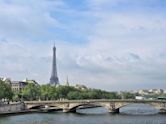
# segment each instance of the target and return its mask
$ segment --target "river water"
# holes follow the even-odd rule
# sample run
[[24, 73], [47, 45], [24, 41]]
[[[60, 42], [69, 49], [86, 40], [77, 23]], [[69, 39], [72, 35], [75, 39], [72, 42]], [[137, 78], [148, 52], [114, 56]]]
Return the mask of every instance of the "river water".
[[146, 105], [131, 105], [120, 109], [121, 114], [112, 114], [108, 113], [106, 109], [102, 108], [97, 108], [85, 109], [77, 110], [77, 113], [65, 113], [61, 112], [47, 113], [38, 113], [19, 115], [5, 116], [1, 116], [0, 119], [0, 124], [166, 124], [166, 115], [164, 114], [158, 114], [158, 110]]

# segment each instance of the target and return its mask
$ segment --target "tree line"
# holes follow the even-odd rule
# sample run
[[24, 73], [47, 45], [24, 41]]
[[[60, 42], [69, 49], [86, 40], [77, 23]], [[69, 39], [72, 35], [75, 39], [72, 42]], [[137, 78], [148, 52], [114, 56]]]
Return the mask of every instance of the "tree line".
[[[61, 86], [61, 85], [57, 87], [56, 86], [52, 86], [48, 84], [46, 85], [42, 85], [40, 86], [30, 83], [20, 92], [15, 94], [14, 96], [14, 100], [17, 100], [21, 98], [21, 99], [26, 100], [55, 100], [66, 99], [71, 100], [88, 99], [120, 99], [123, 97], [116, 92], [108, 92], [103, 90], [97, 89], [83, 89], [85, 90], [78, 89], [74, 87], [70, 86]], [[135, 98], [135, 95], [130, 93], [125, 93], [127, 94], [124, 94], [123, 98], [127, 99], [131, 99]]]
[[0, 80], [0, 100], [4, 100], [2, 99], [6, 100], [5, 99], [11, 100], [14, 94], [12, 91], [10, 84], [3, 82], [5, 81]]
[[133, 99], [135, 98], [135, 94], [134, 94], [127, 92], [120, 94], [116, 92], [110, 92], [98, 89], [87, 89], [81, 90], [83, 89], [78, 89], [72, 86], [52, 86], [48, 84], [44, 85], [38, 85], [31, 83], [28, 84], [24, 89], [19, 92], [12, 92], [11, 85], [0, 80], [0, 100], [5, 99], [15, 101], [23, 100], [27, 101], [32, 100], [57, 100], [66, 99], [70, 100], [89, 99], [129, 99]]

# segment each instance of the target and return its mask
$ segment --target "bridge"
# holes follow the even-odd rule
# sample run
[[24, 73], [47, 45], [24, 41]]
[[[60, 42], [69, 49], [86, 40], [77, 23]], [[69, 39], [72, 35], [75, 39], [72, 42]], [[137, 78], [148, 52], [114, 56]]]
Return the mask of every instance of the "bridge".
[[166, 113], [166, 100], [129, 100], [125, 99], [119, 100], [111, 100], [104, 99], [100, 99], [96, 100], [72, 100], [50, 101], [24, 101], [26, 109], [33, 109], [33, 108], [42, 106], [55, 107], [64, 111], [62, 112], [76, 112], [76, 109], [81, 106], [98, 106], [106, 108], [110, 113], [119, 113], [119, 109], [130, 104], [147, 104], [154, 107], [154, 108], [159, 109], [161, 113]]

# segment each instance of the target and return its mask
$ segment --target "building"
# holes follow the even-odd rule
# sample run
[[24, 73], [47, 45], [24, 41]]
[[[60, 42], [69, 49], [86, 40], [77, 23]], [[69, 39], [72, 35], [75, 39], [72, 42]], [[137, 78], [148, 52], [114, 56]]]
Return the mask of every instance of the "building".
[[163, 94], [164, 92], [164, 90], [162, 89], [150, 89], [149, 92], [155, 94]]
[[11, 79], [9, 78], [3, 77], [5, 78], [0, 78], [0, 80], [1, 80], [10, 85], [13, 92], [19, 92], [28, 84], [27, 80], [21, 81], [11, 81]]
[[54, 45], [53, 50], [53, 55], [52, 68], [52, 73], [50, 79], [50, 85], [57, 86], [55, 85], [59, 84], [59, 80], [57, 75], [57, 71], [56, 60], [56, 48]]
[[147, 90], [142, 89], [137, 92], [141, 95], [149, 95], [149, 91]]
[[32, 83], [36, 85], [36, 86], [40, 85], [34, 80], [29, 80], [26, 78], [25, 80], [21, 81], [11, 81], [11, 87], [13, 92], [19, 92], [25, 88], [28, 84]]
[[135, 99], [138, 100], [145, 100], [146, 98], [142, 96], [135, 96]]
[[13, 92], [19, 92], [23, 89], [25, 88], [25, 87], [28, 83], [27, 82], [19, 81], [12, 81], [11, 83], [11, 87]]
[[34, 80], [28, 80], [27, 78], [21, 82], [25, 82], [29, 84], [29, 83], [34, 84], [37, 86], [39, 86], [39, 84]]
[[87, 90], [88, 88], [84, 85], [76, 84], [75, 88], [81, 90]]
[[1, 80], [10, 85], [11, 85], [11, 79], [9, 78], [3, 77], [5, 78], [0, 78], [0, 80]]

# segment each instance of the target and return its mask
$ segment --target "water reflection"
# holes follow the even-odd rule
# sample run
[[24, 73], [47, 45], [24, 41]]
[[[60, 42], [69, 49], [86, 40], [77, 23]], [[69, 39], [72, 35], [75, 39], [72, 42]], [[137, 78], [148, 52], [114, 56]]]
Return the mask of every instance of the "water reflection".
[[155, 114], [159, 113], [159, 110], [158, 110], [151, 106], [146, 104], [132, 104], [121, 108], [120, 110], [121, 114], [125, 114], [140, 115], [144, 115]]
[[[143, 104], [130, 104], [132, 105], [128, 105], [124, 107], [120, 108], [120, 114], [124, 114], [139, 115], [150, 115], [159, 113], [159, 110], [158, 110], [153, 107], [149, 105]], [[99, 107], [97, 108], [93, 108], [81, 109], [77, 109], [77, 113], [82, 114], [107, 114], [108, 112], [108, 110], [103, 107]]]
[[77, 109], [76, 112], [80, 114], [104, 114], [108, 113], [108, 110], [103, 107], [99, 107], [95, 108], [91, 108], [81, 109]]

